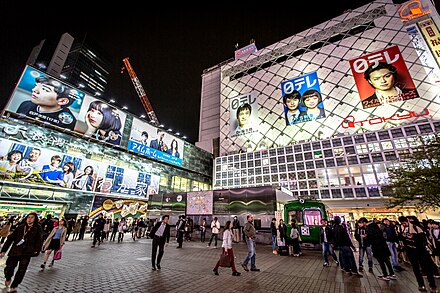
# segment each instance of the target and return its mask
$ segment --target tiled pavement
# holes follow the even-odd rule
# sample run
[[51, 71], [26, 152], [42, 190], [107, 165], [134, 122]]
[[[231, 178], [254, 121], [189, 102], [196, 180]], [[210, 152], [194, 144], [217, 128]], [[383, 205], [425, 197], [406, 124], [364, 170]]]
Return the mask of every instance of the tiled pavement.
[[[166, 249], [161, 270], [152, 271], [150, 258], [151, 250], [151, 240], [144, 238], [134, 241], [127, 234], [123, 244], [105, 242], [98, 247], [91, 248], [91, 240], [87, 234], [84, 241], [68, 241], [63, 250], [63, 258], [56, 262], [54, 268], [47, 268], [43, 273], [39, 268], [42, 261], [41, 255], [32, 259], [23, 283], [18, 287], [18, 292], [97, 292], [101, 293], [108, 292], [180, 292], [292, 292], [392, 292], [405, 293], [418, 292], [418, 288], [410, 267], [406, 265], [407, 271], [398, 273], [397, 279], [388, 282], [376, 279], [379, 272], [379, 265], [375, 262], [374, 274], [365, 273], [363, 278], [345, 275], [334, 264], [330, 267], [323, 267], [320, 252], [305, 250], [301, 257], [293, 257], [273, 255], [270, 246], [257, 244], [257, 265], [261, 272], [244, 272], [239, 264], [246, 255], [246, 247], [244, 243], [234, 244], [237, 268], [242, 273], [239, 277], [232, 276], [230, 268], [220, 268], [218, 277], [211, 272], [220, 254], [220, 248], [207, 248], [205, 243], [198, 242], [183, 242], [183, 249], [176, 249], [174, 238]], [[0, 268], [4, 268], [4, 258], [0, 262]], [[1, 275], [0, 281], [2, 285], [5, 279]]]

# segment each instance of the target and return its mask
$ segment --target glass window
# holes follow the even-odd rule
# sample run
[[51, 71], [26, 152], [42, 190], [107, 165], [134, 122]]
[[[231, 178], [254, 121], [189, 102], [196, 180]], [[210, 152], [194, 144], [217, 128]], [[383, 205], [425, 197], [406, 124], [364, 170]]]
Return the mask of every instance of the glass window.
[[277, 163], [277, 158], [275, 157], [271, 157], [270, 160], [270, 164], [272, 165], [276, 165]]
[[345, 166], [346, 164], [345, 158], [343, 157], [338, 157], [337, 159], [336, 157], [337, 166]]
[[248, 170], [244, 169], [242, 170], [241, 171], [241, 176], [243, 177], [247, 176], [247, 171]]
[[299, 181], [299, 189], [308, 189], [307, 186], [307, 182], [305, 181]]
[[361, 134], [357, 135], [354, 136], [355, 143], [361, 143], [365, 142], [364, 136]]
[[312, 179], [316, 178], [316, 175], [315, 171], [307, 171], [307, 177], [308, 179]]
[[332, 149], [327, 149], [325, 150], [324, 151], [324, 156], [327, 157], [333, 157], [333, 153]]
[[314, 150], [319, 150], [321, 147], [319, 140], [318, 142], [314, 142], [313, 141], [312, 146]]
[[263, 174], [269, 174], [269, 169], [270, 171], [269, 167], [263, 167]]
[[430, 124], [428, 123], [424, 124], [421, 124], [417, 127], [419, 127], [421, 133], [428, 133], [432, 132], [432, 129]]
[[262, 166], [266, 166], [269, 165], [269, 159], [267, 158], [263, 158], [262, 161]]
[[380, 197], [379, 189], [376, 187], [368, 187], [367, 189], [370, 197]]
[[331, 148], [331, 145], [330, 140], [325, 140], [323, 141], [322, 142], [322, 147], [325, 148]]
[[363, 154], [368, 153], [368, 149], [367, 145], [363, 144], [358, 144], [360, 145], [356, 145], [356, 150], [358, 154]]
[[336, 156], [340, 156], [344, 155], [345, 152], [343, 148], [334, 148], [334, 155]]
[[279, 166], [279, 171], [280, 173], [285, 172], [286, 172], [286, 165], [284, 164], [280, 165]]
[[291, 164], [289, 164], [287, 165], [288, 171], [295, 171], [296, 169], [295, 168], [295, 164], [293, 163]]
[[369, 143], [368, 146], [369, 151], [372, 152], [379, 152], [381, 151], [380, 144], [378, 143]]
[[393, 161], [397, 159], [397, 156], [395, 152], [393, 151], [386, 151], [388, 152], [384, 152], [385, 157], [387, 161]]
[[355, 167], [350, 167], [349, 170], [351, 174], [355, 184], [358, 185], [363, 185], [363, 181], [360, 167], [358, 166], [353, 166]]
[[313, 159], [312, 153], [311, 152], [307, 152], [305, 153], [304, 154], [305, 160], [309, 160]]
[[374, 162], [383, 162], [384, 160], [382, 156], [382, 153], [374, 153], [376, 154], [371, 154], [372, 160]]
[[311, 150], [311, 146], [310, 143], [305, 143], [307, 144], [303, 144], [303, 150], [306, 151], [310, 151]]
[[303, 154], [301, 153], [297, 153], [299, 154], [295, 154], [295, 160], [298, 161], [303, 161]]
[[327, 187], [329, 186], [327, 178], [326, 171], [324, 170], [318, 170], [317, 173], [318, 179], [318, 183], [319, 187]]
[[294, 160], [294, 159], [293, 155], [288, 155], [286, 156], [287, 162], [293, 162]]
[[354, 194], [352, 189], [344, 188], [343, 190], [344, 198], [354, 198]]
[[255, 183], [257, 184], [261, 184], [262, 182], [262, 177], [260, 176], [256, 176]]
[[272, 174], [271, 177], [272, 182], [274, 183], [278, 183], [279, 179], [278, 180], [278, 175], [276, 174]]
[[252, 160], [254, 157], [254, 153], [248, 153], [247, 155], [247, 159], [250, 160]]
[[327, 170], [328, 176], [328, 178], [330, 186], [335, 187], [340, 186], [339, 179], [335, 169], [329, 169]]
[[278, 156], [278, 163], [281, 163], [279, 164], [284, 163], [285, 163], [285, 157], [284, 156], [280, 156], [279, 158]]
[[421, 140], [417, 137], [410, 137], [409, 139], [408, 137], [408, 142], [410, 147], [416, 147], [421, 145], [422, 144]]
[[274, 173], [278, 173], [278, 166], [274, 165], [276, 166], [271, 166], [270, 168], [272, 175]]
[[294, 147], [294, 151], [295, 153], [299, 153], [302, 152], [301, 145], [295, 145]]
[[355, 188], [355, 193], [357, 198], [360, 197], [365, 197], [367, 196], [365, 188]]
[[322, 158], [323, 157], [322, 152], [323, 151], [314, 151], [313, 155], [314, 153], [314, 159]]
[[325, 159], [326, 165], [328, 167], [334, 167], [335, 165], [334, 159]]
[[247, 178], [241, 178], [241, 185], [247, 185]]
[[350, 147], [345, 147], [345, 152], [347, 155], [354, 154], [355, 154], [355, 150], [354, 146], [348, 146]]
[[352, 165], [356, 165], [358, 164], [358, 160], [357, 156], [350, 156], [346, 159], [348, 160], [348, 164]]
[[246, 168], [246, 162], [241, 162], [241, 168], [244, 169]]
[[317, 185], [317, 181], [316, 180], [312, 180], [310, 181], [309, 182], [309, 187], [312, 188], [317, 188], [318, 186]]
[[307, 161], [306, 164], [306, 168], [307, 170], [314, 169], [314, 162], [312, 161]]
[[248, 169], [248, 174], [249, 176], [253, 176], [255, 173], [254, 174], [254, 169], [252, 168], [250, 169]]
[[256, 168], [257, 167], [261, 166], [261, 160], [256, 160], [254, 161], [255, 163]]
[[261, 175], [262, 174], [261, 171], [262, 173], [261, 168], [255, 168], [255, 175]]
[[316, 168], [324, 168], [324, 161], [322, 160], [319, 160], [315, 161]]
[[419, 134], [417, 132], [417, 130], [415, 126], [407, 126], [409, 127], [404, 127], [405, 132], [407, 136], [415, 135]]
[[393, 149], [393, 145], [392, 145], [391, 141], [383, 141], [385, 142], [381, 142], [382, 147], [384, 150], [388, 150]]
[[402, 129], [397, 128], [395, 129], [391, 129], [391, 133], [393, 137], [394, 138], [403, 137], [404, 135]]
[[277, 149], [277, 154], [279, 155], [283, 155], [284, 153], [284, 148], [282, 147]]
[[331, 190], [332, 194], [332, 198], [342, 198], [342, 195], [341, 190], [337, 189], [333, 189]]
[[322, 218], [321, 211], [317, 209], [305, 209], [304, 212], [304, 224], [310, 226], [319, 226]]
[[390, 137], [390, 135], [388, 131], [386, 130], [382, 131], [381, 131], [378, 133], [380, 140], [389, 139]]
[[342, 146], [342, 143], [340, 138], [334, 138], [333, 140], [332, 138], [332, 143], [334, 147], [338, 146]]
[[368, 163], [372, 162], [370, 160], [370, 158], [368, 154], [363, 154], [365, 155], [359, 155], [359, 159], [360, 163]]
[[300, 162], [296, 163], [296, 169], [299, 170], [304, 170], [305, 169], [304, 164], [303, 162]]
[[328, 190], [320, 190], [321, 198], [322, 199], [329, 199], [330, 197], [330, 191]]
[[350, 136], [346, 137], [343, 138], [344, 145], [351, 145], [353, 144], [352, 137]]
[[298, 175], [298, 180], [301, 180], [306, 179], [306, 173], [304, 172], [299, 172], [297, 173]]
[[376, 133], [374, 132], [368, 132], [370, 133], [366, 133], [365, 135], [368, 142], [377, 141]]

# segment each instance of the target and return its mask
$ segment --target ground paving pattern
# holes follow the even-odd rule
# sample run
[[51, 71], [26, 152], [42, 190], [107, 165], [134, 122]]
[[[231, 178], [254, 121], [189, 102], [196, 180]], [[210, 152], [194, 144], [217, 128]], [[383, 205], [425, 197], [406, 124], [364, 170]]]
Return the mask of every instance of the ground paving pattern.
[[[105, 293], [128, 292], [132, 293], [139, 292], [177, 292], [181, 293], [188, 292], [253, 292], [341, 292], [353, 293], [357, 292], [380, 293], [392, 292], [405, 293], [419, 292], [415, 278], [409, 265], [404, 265], [407, 271], [397, 273], [397, 280], [385, 281], [376, 279], [381, 270], [376, 260], [373, 274], [366, 272], [363, 278], [345, 275], [333, 262], [330, 267], [323, 267], [320, 251], [304, 250], [304, 254], [299, 257], [273, 255], [271, 246], [257, 244], [257, 266], [261, 272], [245, 272], [240, 265], [247, 253], [245, 243], [234, 244], [237, 268], [242, 273], [241, 276], [231, 276], [231, 268], [219, 268], [219, 276], [214, 275], [212, 270], [221, 252], [221, 240], [218, 248], [207, 248], [205, 243], [199, 241], [183, 242], [183, 249], [178, 249], [174, 238], [166, 248], [161, 270], [151, 271], [151, 240], [144, 238], [134, 241], [127, 235], [123, 243], [111, 242], [106, 241], [95, 248], [91, 248], [92, 239], [87, 234], [84, 240], [66, 242], [61, 260], [56, 262], [53, 268], [46, 268], [43, 272], [39, 270], [43, 259], [42, 255], [32, 259], [23, 283], [19, 286], [18, 291], [27, 293], [70, 292], [87, 293], [94, 292]], [[4, 268], [5, 258], [0, 261], [0, 268]], [[1, 275], [1, 285], [5, 280]]]

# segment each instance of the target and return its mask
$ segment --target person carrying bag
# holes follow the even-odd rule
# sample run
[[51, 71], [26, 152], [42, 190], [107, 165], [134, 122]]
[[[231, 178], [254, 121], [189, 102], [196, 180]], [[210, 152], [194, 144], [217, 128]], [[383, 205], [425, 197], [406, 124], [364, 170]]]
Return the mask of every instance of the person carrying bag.
[[227, 221], [224, 227], [223, 238], [222, 248], [222, 252], [218, 261], [213, 271], [215, 275], [219, 275], [218, 270], [219, 266], [226, 267], [231, 267], [232, 269], [232, 275], [235, 276], [239, 276], [242, 274], [236, 270], [234, 259], [234, 255], [232, 247], [232, 243], [233, 235], [231, 221]]

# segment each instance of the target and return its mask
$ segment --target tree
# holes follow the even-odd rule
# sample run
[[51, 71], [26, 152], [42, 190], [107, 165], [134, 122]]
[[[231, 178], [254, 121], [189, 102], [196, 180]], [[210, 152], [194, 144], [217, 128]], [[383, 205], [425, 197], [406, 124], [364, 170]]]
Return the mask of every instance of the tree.
[[440, 133], [409, 138], [410, 144], [414, 146], [408, 154], [400, 157], [400, 164], [394, 166], [388, 169], [389, 177], [389, 183], [382, 188], [384, 196], [390, 196], [389, 207], [394, 207], [410, 205], [414, 206], [422, 211], [430, 208], [436, 210], [440, 207]]

